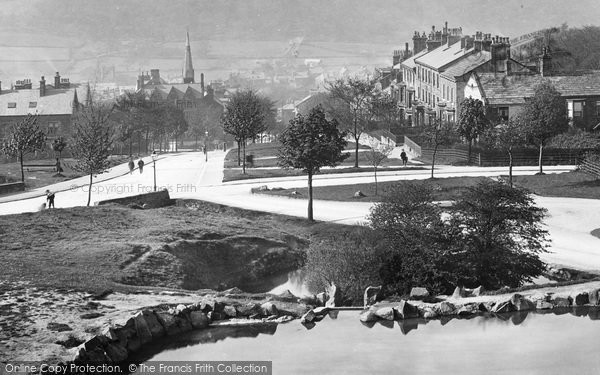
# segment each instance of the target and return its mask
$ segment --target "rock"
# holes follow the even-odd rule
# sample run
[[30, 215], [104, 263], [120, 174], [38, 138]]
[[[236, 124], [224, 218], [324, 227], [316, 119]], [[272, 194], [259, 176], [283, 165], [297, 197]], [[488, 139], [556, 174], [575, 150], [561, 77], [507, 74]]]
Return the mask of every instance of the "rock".
[[467, 295], [466, 294], [464, 287], [457, 286], [454, 291], [451, 298], [457, 299], [459, 298], [463, 298]]
[[279, 301], [290, 302], [296, 302], [298, 301], [298, 297], [297, 297], [288, 290], [287, 290], [275, 296], [275, 299]]
[[495, 305], [492, 309], [491, 312], [496, 313], [505, 313], [512, 312], [516, 310], [514, 305], [511, 303], [511, 299], [506, 301], [500, 302]]
[[401, 300], [398, 306], [394, 307], [395, 313], [396, 311], [396, 316], [401, 319], [417, 318], [419, 316], [419, 312], [417, 308], [411, 304], [404, 300]]
[[342, 293], [341, 289], [337, 286], [335, 284], [331, 283], [332, 284], [328, 287], [326, 292], [329, 297], [325, 304], [326, 307], [338, 307], [343, 305], [342, 300]]
[[167, 335], [170, 336], [178, 334], [183, 331], [178, 323], [178, 318], [167, 312], [157, 312], [156, 314], [157, 318], [160, 323], [164, 328]]
[[555, 308], [556, 307], [570, 307], [572, 303], [572, 301], [571, 297], [553, 297], [551, 300], [551, 301]]
[[72, 328], [66, 324], [62, 323], [59, 323], [51, 322], [47, 324], [47, 329], [53, 331], [57, 332], [72, 331]]
[[191, 323], [193, 328], [198, 329], [204, 328], [208, 327], [209, 323], [209, 320], [207, 315], [201, 311], [193, 311], [190, 313], [190, 317]]
[[243, 294], [244, 292], [244, 291], [236, 287], [234, 287], [229, 289], [228, 289], [221, 292], [223, 295], [234, 295]]
[[359, 190], [360, 191], [356, 191], [353, 196], [355, 198], [361, 198], [367, 196]]
[[582, 306], [590, 303], [589, 294], [586, 292], [582, 292], [584, 293], [579, 293], [575, 298], [575, 304], [578, 306]]
[[180, 304], [176, 306], [176, 310], [175, 308], [177, 314], [180, 314], [186, 311], [187, 309], [186, 305]]
[[[225, 315], [222, 313], [217, 312], [213, 311], [211, 311], [207, 313], [207, 316], [210, 322], [218, 321], [221, 320], [225, 319]], [[259, 314], [259, 316], [262, 316], [262, 314]]]
[[165, 335], [165, 330], [158, 320], [154, 312], [149, 310], [144, 310], [143, 315], [149, 330], [153, 338], [157, 338], [161, 337]]
[[94, 363], [98, 364], [103, 363], [109, 363], [109, 359], [106, 355], [103, 349], [99, 347], [95, 349], [90, 351], [86, 350], [85, 358], [87, 363]]
[[365, 323], [369, 322], [373, 322], [378, 320], [378, 318], [375, 314], [375, 312], [371, 310], [368, 310], [361, 313], [359, 318], [361, 322], [365, 322]]
[[310, 295], [312, 296], [305, 296], [300, 298], [299, 301], [299, 302], [304, 304], [307, 305], [311, 305], [315, 306], [318, 305], [317, 297], [314, 295]]
[[137, 312], [132, 319], [134, 320], [135, 328], [137, 335], [143, 345], [144, 344], [150, 342], [152, 339], [152, 334], [144, 317], [143, 312]]
[[549, 302], [542, 300], [538, 300], [536, 303], [536, 309], [540, 310], [551, 309], [553, 308], [553, 304]]
[[90, 319], [94, 319], [105, 315], [102, 313], [97, 312], [93, 312], [91, 313], [85, 313], [80, 315], [80, 319], [88, 320]]
[[213, 307], [211, 302], [202, 301], [197, 308], [201, 311], [205, 313], [207, 313], [213, 310]]
[[457, 315], [462, 316], [471, 316], [480, 313], [480, 307], [478, 303], [468, 303], [459, 308], [457, 312]]
[[431, 295], [430, 294], [426, 288], [420, 287], [413, 287], [411, 290], [410, 295], [410, 299], [413, 300], [423, 300], [429, 297]]
[[98, 348], [102, 349], [108, 342], [108, 338], [102, 335], [98, 335], [91, 338], [91, 339], [84, 343], [84, 347], [86, 351], [86, 352], [93, 351]]
[[106, 326], [102, 331], [102, 335], [106, 337], [107, 337], [108, 340], [112, 342], [117, 341], [119, 338], [116, 333], [114, 328], [109, 326]]
[[267, 185], [263, 185], [259, 187], [258, 190], [259, 191], [268, 191], [269, 189]]
[[472, 296], [481, 296], [485, 290], [483, 286], [480, 286], [472, 290]]
[[394, 309], [391, 307], [384, 307], [380, 308], [375, 311], [375, 315], [379, 318], [385, 320], [393, 321], [395, 316]]
[[317, 307], [312, 311], [318, 316], [323, 316], [327, 314], [331, 311], [331, 308], [329, 307]]
[[259, 314], [263, 311], [262, 310], [259, 304], [255, 303], [247, 303], [247, 304], [236, 306], [237, 311], [237, 315], [243, 316], [244, 317], [248, 317], [255, 314]]
[[295, 319], [293, 316], [288, 315], [285, 315], [281, 316], [274, 320], [278, 323], [285, 323], [291, 321]]
[[211, 305], [212, 309], [212, 311], [219, 313], [221, 313], [223, 312], [225, 307], [225, 303], [217, 301], [213, 301]]
[[237, 312], [235, 308], [235, 307], [228, 305], [224, 307], [223, 313], [229, 318], [234, 318], [237, 316]]
[[588, 292], [589, 300], [589, 304], [593, 306], [597, 306], [600, 305], [600, 291], [599, 289], [595, 289]]
[[110, 343], [106, 346], [105, 351], [106, 355], [111, 361], [115, 363], [119, 363], [125, 361], [128, 357], [128, 352], [126, 348], [117, 343]]
[[294, 191], [291, 192], [290, 195], [293, 196], [301, 195], [301, 193], [298, 193], [300, 192], [294, 190]]
[[325, 304], [328, 299], [329, 298], [325, 292], [321, 292], [316, 295], [317, 303], [320, 306], [325, 306]]
[[451, 315], [455, 314], [456, 308], [452, 303], [445, 301], [443, 301], [438, 304], [434, 305], [433, 309], [436, 312], [440, 315], [444, 316]]
[[423, 313], [423, 317], [426, 319], [434, 319], [438, 317], [438, 315], [433, 309], [427, 308], [429, 309], [425, 309]]
[[90, 296], [91, 299], [96, 300], [102, 300], [106, 298], [109, 295], [113, 293], [114, 293], [112, 289], [106, 289], [99, 293], [94, 294]]
[[381, 294], [382, 286], [372, 287], [374, 286], [370, 286], [365, 289], [364, 294], [363, 303], [364, 301], [364, 307], [367, 307], [372, 305], [376, 302], [381, 298]]
[[302, 316], [300, 320], [301, 323], [304, 324], [312, 322], [316, 317], [316, 315], [312, 309], [311, 309]]
[[519, 294], [514, 294], [511, 298], [510, 302], [514, 307], [515, 311], [523, 311], [534, 310], [535, 306], [531, 301]]
[[269, 302], [265, 302], [260, 306], [263, 314], [266, 316], [274, 315], [278, 315], [278, 310], [276, 306], [273, 303]]

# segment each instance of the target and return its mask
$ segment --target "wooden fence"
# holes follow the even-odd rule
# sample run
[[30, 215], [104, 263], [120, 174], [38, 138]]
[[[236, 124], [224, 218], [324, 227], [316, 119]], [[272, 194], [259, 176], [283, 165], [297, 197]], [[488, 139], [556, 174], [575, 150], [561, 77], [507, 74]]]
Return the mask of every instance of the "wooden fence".
[[588, 161], [589, 160], [583, 160], [580, 165], [581, 170], [585, 172], [593, 175], [599, 178], [600, 178], [600, 163]]

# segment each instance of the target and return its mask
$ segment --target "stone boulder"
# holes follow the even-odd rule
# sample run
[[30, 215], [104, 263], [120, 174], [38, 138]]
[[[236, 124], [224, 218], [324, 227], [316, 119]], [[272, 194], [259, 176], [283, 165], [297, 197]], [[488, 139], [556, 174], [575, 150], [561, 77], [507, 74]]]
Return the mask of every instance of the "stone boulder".
[[255, 303], [247, 303], [247, 304], [236, 306], [238, 316], [239, 315], [245, 317], [249, 317], [253, 315], [259, 314], [260, 315], [262, 311], [261, 307], [259, 304]]
[[201, 311], [193, 311], [190, 313], [190, 317], [191, 323], [193, 328], [198, 329], [204, 328], [208, 327], [209, 323], [209, 320], [207, 315]]
[[278, 315], [278, 310], [276, 306], [271, 302], [265, 302], [259, 307], [261, 307], [261, 311], [265, 316]]
[[458, 309], [457, 314], [459, 316], [471, 316], [479, 313], [480, 312], [479, 305], [478, 303], [469, 303], [464, 305]]
[[393, 321], [395, 317], [395, 313], [393, 308], [391, 307], [383, 307], [381, 308], [380, 308], [375, 311], [375, 315], [379, 318], [385, 320]]
[[321, 292], [316, 295], [316, 301], [318, 306], [325, 306], [325, 304], [327, 301], [329, 297], [328, 296], [325, 292]]
[[467, 295], [464, 287], [460, 286], [457, 286], [454, 291], [451, 297], [451, 298], [456, 299], [463, 298]]
[[230, 318], [234, 318], [237, 316], [237, 312], [234, 306], [228, 305], [226, 307], [225, 305], [223, 312], [226, 317]]
[[311, 309], [303, 315], [302, 316], [300, 320], [301, 323], [303, 324], [310, 323], [314, 321], [316, 317], [316, 315], [312, 309]]
[[519, 294], [515, 294], [511, 297], [510, 301], [513, 306], [515, 311], [524, 311], [535, 310], [535, 304], [528, 299]]
[[378, 318], [373, 310], [369, 309], [369, 310], [364, 311], [361, 313], [359, 318], [361, 322], [366, 323], [370, 322], [374, 322], [378, 320]]
[[331, 285], [327, 288], [326, 292], [329, 297], [325, 304], [326, 307], [338, 307], [343, 305], [342, 300], [342, 293], [341, 289], [337, 286], [335, 284], [331, 283]]
[[399, 304], [395, 307], [394, 308], [396, 315], [399, 319], [403, 319], [418, 318], [419, 316], [419, 311], [417, 307], [411, 304], [404, 300], [401, 300]]
[[598, 289], [593, 289], [595, 290], [591, 290], [588, 292], [589, 300], [589, 304], [593, 306], [597, 306], [600, 305], [600, 290]]
[[570, 297], [553, 296], [550, 302], [552, 303], [554, 307], [562, 308], [566, 307], [570, 307], [572, 304], [572, 298]]
[[433, 310], [438, 314], [444, 316], [453, 315], [456, 313], [456, 309], [455, 305], [449, 302], [445, 301], [444, 301], [434, 305]]
[[110, 342], [104, 349], [107, 357], [114, 363], [119, 363], [125, 361], [128, 357], [128, 353], [127, 349], [119, 344], [120, 343]]
[[360, 191], [356, 191], [353, 196], [355, 198], [361, 198], [367, 196], [359, 190]]
[[170, 336], [178, 334], [183, 331], [178, 322], [179, 319], [175, 316], [165, 311], [163, 312], [156, 312], [157, 319], [163, 326], [167, 335]]
[[496, 313], [509, 313], [517, 310], [511, 301], [511, 299], [505, 301], [499, 302], [495, 305], [492, 308], [491, 312]]
[[576, 306], [581, 306], [589, 304], [590, 301], [588, 292], [585, 292], [577, 294], [574, 301]]
[[143, 316], [150, 331], [153, 339], [165, 336], [165, 330], [158, 320], [154, 312], [150, 310], [143, 310]]
[[485, 290], [483, 286], [480, 286], [474, 289], [473, 288], [471, 295], [474, 296], [481, 296], [484, 292]]
[[438, 317], [438, 313], [432, 308], [425, 308], [423, 312], [423, 318], [428, 319], [434, 319]]
[[547, 301], [543, 300], [539, 300], [537, 301], [536, 302], [536, 309], [541, 310], [551, 309], [553, 308], [553, 304]]
[[138, 339], [140, 340], [142, 344], [148, 343], [148, 342], [152, 341], [152, 334], [149, 328], [145, 318], [143, 312], [137, 312], [132, 319], [134, 320], [134, 324]]
[[413, 300], [423, 300], [429, 297], [430, 295], [429, 291], [425, 288], [421, 287], [413, 287], [411, 290], [410, 295], [410, 299]]
[[378, 287], [370, 286], [365, 289], [363, 301], [364, 303], [364, 307], [367, 307], [372, 305], [380, 299], [381, 297], [382, 286], [376, 286]]

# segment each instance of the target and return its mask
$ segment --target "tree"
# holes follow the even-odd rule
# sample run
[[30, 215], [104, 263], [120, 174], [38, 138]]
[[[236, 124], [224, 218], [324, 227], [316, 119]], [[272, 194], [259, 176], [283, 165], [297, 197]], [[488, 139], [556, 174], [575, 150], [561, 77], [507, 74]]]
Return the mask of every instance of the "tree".
[[243, 157], [242, 159], [243, 173], [246, 174], [246, 141], [253, 138], [258, 134], [264, 130], [264, 123], [265, 117], [264, 104], [260, 97], [251, 89], [239, 91], [233, 94], [230, 100], [226, 105], [225, 111], [221, 121], [224, 131], [233, 136], [238, 145], [238, 165], [240, 161], [240, 146], [243, 146]]
[[453, 138], [453, 134], [452, 123], [440, 120], [435, 120], [430, 123], [425, 125], [423, 129], [423, 133], [426, 139], [427, 144], [433, 148], [431, 171], [431, 178], [434, 179], [434, 171], [436, 156], [439, 146], [443, 145], [450, 144]]
[[371, 144], [371, 148], [365, 153], [367, 159], [373, 167], [374, 172], [375, 188], [375, 195], [379, 194], [378, 193], [377, 178], [377, 170], [383, 161], [385, 161], [393, 149], [394, 148], [388, 145], [378, 144], [380, 145]]
[[401, 119], [398, 103], [397, 99], [396, 99], [388, 93], [383, 92], [374, 98], [373, 103], [373, 107], [374, 118], [378, 121], [382, 123], [383, 127], [380, 126], [379, 129], [384, 128], [391, 132], [393, 127], [399, 126]]
[[185, 119], [184, 114], [182, 110], [172, 105], [165, 105], [161, 108], [163, 109], [161, 119], [162, 124], [165, 129], [165, 132], [168, 137], [173, 137], [175, 140], [175, 151], [178, 151], [178, 143], [180, 136], [184, 134], [188, 129], [188, 124]]
[[523, 189], [513, 188], [498, 182], [487, 180], [465, 190], [453, 206], [450, 226], [461, 229], [460, 245], [465, 255], [461, 260], [465, 271], [461, 276], [464, 283], [473, 286], [482, 285], [487, 289], [496, 289], [504, 286], [517, 287], [539, 275], [545, 270], [545, 265], [539, 258], [539, 254], [546, 252], [547, 242], [547, 231], [542, 228], [542, 221], [546, 213], [545, 209], [536, 207], [530, 194]]
[[342, 152], [347, 143], [342, 132], [338, 128], [337, 120], [328, 121], [322, 107], [318, 106], [312, 109], [306, 117], [298, 115], [290, 121], [290, 126], [280, 135], [281, 146], [278, 152], [278, 163], [281, 167], [288, 168], [302, 169], [308, 176], [308, 220], [313, 220], [313, 202], [312, 179], [314, 174], [319, 171], [321, 167], [328, 166], [333, 167], [347, 158], [348, 154]]
[[58, 157], [60, 160], [62, 152], [66, 147], [68, 145], [66, 141], [63, 137], [57, 137], [53, 142], [51, 146], [52, 150], [58, 153]]
[[328, 84], [327, 88], [332, 101], [329, 109], [331, 114], [353, 138], [355, 143], [355, 163], [354, 167], [358, 169], [359, 138], [374, 115], [373, 105], [379, 94], [376, 88], [376, 81], [367, 79], [348, 78], [346, 79], [339, 79]]
[[138, 138], [138, 153], [141, 152], [141, 138], [143, 133], [145, 136], [146, 152], [148, 146], [149, 136], [151, 128], [151, 124], [158, 121], [152, 114], [153, 110], [151, 104], [146, 96], [141, 92], [127, 92], [116, 100], [115, 110], [112, 115], [114, 121], [119, 123], [119, 141], [129, 143], [129, 154], [132, 155], [133, 141], [136, 134]]
[[73, 168], [78, 171], [88, 173], [90, 177], [89, 182], [87, 207], [91, 200], [91, 193], [94, 175], [102, 174], [109, 168], [109, 159], [113, 144], [113, 134], [111, 116], [114, 107], [100, 104], [92, 104], [78, 111], [74, 116], [72, 125], [74, 130], [73, 137], [71, 144], [72, 152], [76, 162]]
[[10, 157], [17, 157], [20, 163], [21, 181], [24, 182], [24, 171], [23, 166], [24, 156], [35, 152], [41, 150], [45, 147], [46, 136], [39, 128], [37, 124], [37, 117], [33, 115], [29, 114], [18, 123], [13, 126], [8, 138], [3, 147], [3, 152]]
[[499, 124], [488, 132], [488, 137], [491, 141], [494, 147], [507, 152], [509, 157], [509, 186], [513, 187], [513, 176], [512, 172], [513, 168], [513, 148], [525, 144], [525, 137], [522, 132], [519, 125], [513, 120], [509, 120], [506, 124]]
[[529, 143], [533, 144], [539, 148], [539, 174], [543, 174], [542, 164], [543, 148], [547, 141], [556, 135], [568, 130], [568, 123], [566, 115], [566, 103], [554, 86], [549, 82], [545, 81], [534, 87], [534, 94], [531, 98], [527, 98], [523, 107], [517, 118], [522, 130], [525, 134]]
[[195, 148], [199, 150], [198, 142], [198, 138], [202, 138], [206, 136], [206, 132], [208, 132], [209, 136], [214, 138], [218, 132], [223, 132], [220, 123], [220, 119], [223, 113], [223, 107], [216, 104], [207, 104], [202, 102], [198, 108], [191, 111], [186, 111], [186, 117], [189, 124], [188, 135], [194, 137], [195, 141]]
[[484, 106], [480, 100], [471, 98], [466, 98], [461, 102], [457, 125], [457, 130], [458, 134], [466, 139], [468, 143], [468, 159], [467, 163], [470, 164], [473, 140], [477, 139], [482, 134], [489, 122], [486, 116]]

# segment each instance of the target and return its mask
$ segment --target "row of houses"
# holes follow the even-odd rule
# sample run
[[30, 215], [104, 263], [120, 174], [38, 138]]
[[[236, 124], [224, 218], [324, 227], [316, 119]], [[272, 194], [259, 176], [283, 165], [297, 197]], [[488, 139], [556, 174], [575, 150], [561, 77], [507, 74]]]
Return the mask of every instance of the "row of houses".
[[551, 53], [546, 49], [541, 52], [536, 66], [526, 65], [512, 58], [510, 38], [477, 32], [473, 35], [462, 35], [462, 28], [449, 28], [447, 22], [439, 32], [433, 26], [429, 34], [415, 32], [412, 38], [413, 44], [411, 51], [407, 42], [404, 50], [395, 50], [393, 56], [393, 67], [388, 70], [388, 81], [384, 83], [385, 89], [396, 98], [405, 120], [414, 127], [436, 119], [455, 121], [460, 109], [460, 104], [464, 98], [471, 97], [482, 100], [489, 110], [490, 116], [505, 120], [517, 114], [523, 106], [527, 98], [533, 96], [533, 88], [543, 81], [550, 81], [561, 93], [567, 103], [569, 118], [572, 124], [588, 130], [597, 127], [600, 122], [600, 71], [585, 71], [566, 74], [557, 72], [553, 68]]

